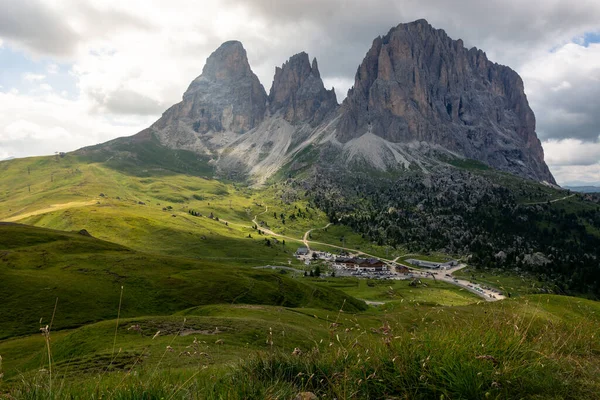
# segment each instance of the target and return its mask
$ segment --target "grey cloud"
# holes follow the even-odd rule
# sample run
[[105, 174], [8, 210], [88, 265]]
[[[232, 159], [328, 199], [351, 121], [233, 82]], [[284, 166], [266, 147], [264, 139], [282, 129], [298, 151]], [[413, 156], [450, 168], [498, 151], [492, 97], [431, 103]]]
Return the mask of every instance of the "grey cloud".
[[335, 64], [337, 71], [349, 72], [345, 61], [353, 60], [365, 54], [372, 39], [399, 23], [425, 18], [436, 27], [445, 29], [449, 35], [455, 39], [461, 38], [470, 46], [476, 46], [487, 50], [494, 45], [491, 53], [500, 56], [499, 62], [514, 64], [518, 60], [530, 53], [532, 46], [555, 46], [558, 39], [566, 40], [590, 27], [598, 28], [600, 17], [600, 2], [581, 0], [577, 2], [565, 0], [550, 5], [541, 1], [497, 0], [493, 1], [467, 0], [452, 1], [442, 0], [372, 0], [368, 2], [356, 0], [331, 0], [327, 1], [311, 0], [300, 1], [292, 0], [226, 0], [225, 3], [246, 7], [250, 15], [263, 20], [276, 31], [288, 30], [296, 33], [297, 39], [306, 43], [310, 37], [314, 46]]
[[116, 114], [151, 115], [155, 115], [159, 114], [165, 110], [165, 104], [131, 90], [120, 88], [109, 93], [105, 93], [98, 91], [93, 91], [89, 93], [92, 99], [96, 102], [98, 110], [103, 112], [106, 111]]
[[49, 7], [40, 0], [0, 0], [0, 37], [19, 44], [36, 53], [64, 56], [72, 53], [80, 37], [65, 22], [59, 13]]
[[86, 27], [88, 30], [87, 35], [94, 37], [104, 36], [112, 34], [117, 30], [132, 29], [146, 31], [153, 29], [155, 27], [148, 22], [134, 15], [117, 10], [109, 9], [100, 9], [84, 2], [80, 1], [76, 3], [75, 10], [77, 14], [87, 21]]
[[598, 110], [598, 99], [600, 99], [600, 83], [597, 78], [600, 77], [600, 68], [588, 75], [574, 75], [566, 78], [570, 86], [558, 89], [543, 87], [541, 91], [531, 98], [532, 107], [536, 113], [538, 121], [538, 132], [541, 139], [552, 139], [575, 138], [586, 141], [598, 141], [600, 136], [600, 114]]
[[275, 64], [279, 65], [294, 53], [305, 51], [317, 57], [322, 75], [325, 79], [343, 81], [353, 80], [357, 68], [375, 37], [386, 34], [389, 29], [399, 23], [425, 18], [436, 28], [443, 29], [454, 39], [463, 39], [468, 47], [475, 46], [485, 50], [492, 60], [512, 67], [516, 70], [537, 51], [545, 51], [587, 30], [597, 30], [600, 26], [600, 3], [592, 0], [580, 0], [578, 6], [567, 0], [560, 1], [550, 5], [540, 0], [531, 2], [497, 0], [493, 1], [463, 0], [449, 2], [445, 0], [372, 0], [368, 2], [357, 0], [304, 0], [224, 0], [225, 5], [233, 5], [246, 8], [249, 19], [254, 18], [269, 27], [270, 34], [268, 38], [247, 32], [241, 32], [253, 66], [267, 90], [271, 83]]
[[83, 34], [74, 31], [68, 24], [60, 8], [52, 8], [42, 0], [0, 0], [0, 38], [3, 38], [36, 54], [66, 57], [73, 55], [79, 43], [91, 37], [105, 37], [123, 29], [129, 29], [148, 30], [153, 28], [150, 24], [136, 16], [115, 10], [105, 10], [96, 8], [81, 1], [77, 1], [67, 4], [70, 13], [81, 18], [86, 29]]

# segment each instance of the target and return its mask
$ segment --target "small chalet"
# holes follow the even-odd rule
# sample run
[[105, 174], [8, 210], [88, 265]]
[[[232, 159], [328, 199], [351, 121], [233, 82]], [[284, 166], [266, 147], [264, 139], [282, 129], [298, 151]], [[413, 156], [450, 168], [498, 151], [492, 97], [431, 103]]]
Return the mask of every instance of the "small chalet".
[[296, 252], [296, 256], [305, 256], [309, 254], [309, 249], [305, 247], [299, 247]]
[[362, 271], [382, 271], [387, 269], [386, 265], [380, 260], [372, 258], [368, 259], [354, 258], [348, 258], [343, 257], [337, 258], [334, 262], [334, 266], [338, 268], [351, 269]]

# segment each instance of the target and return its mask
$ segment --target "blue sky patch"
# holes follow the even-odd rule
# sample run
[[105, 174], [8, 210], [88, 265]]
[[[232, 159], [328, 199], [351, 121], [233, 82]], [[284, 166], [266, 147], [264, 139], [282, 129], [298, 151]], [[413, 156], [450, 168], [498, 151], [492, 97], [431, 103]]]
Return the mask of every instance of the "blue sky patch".
[[600, 32], [588, 32], [584, 34], [583, 41], [583, 45], [586, 47], [593, 43], [600, 43]]
[[[76, 97], [78, 93], [76, 80], [69, 72], [72, 66], [69, 64], [62, 64], [46, 59], [33, 60], [22, 53], [5, 46], [0, 49], [0, 91], [5, 92], [15, 89], [22, 93], [28, 93], [35, 90], [39, 90], [39, 86], [44, 83], [50, 85], [54, 91], [59, 92], [66, 91], [69, 98]], [[37, 75], [45, 78], [37, 80], [29, 80], [25, 79], [25, 74]]]

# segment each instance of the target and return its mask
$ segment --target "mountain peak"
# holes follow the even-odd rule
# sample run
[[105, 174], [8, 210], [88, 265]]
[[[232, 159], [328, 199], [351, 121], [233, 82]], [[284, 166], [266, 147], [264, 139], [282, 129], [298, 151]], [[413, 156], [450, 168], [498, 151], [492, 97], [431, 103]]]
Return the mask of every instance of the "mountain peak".
[[425, 142], [438, 145], [445, 149], [488, 164], [494, 167], [538, 180], [555, 181], [543, 160], [543, 150], [535, 132], [535, 118], [526, 98], [521, 78], [512, 69], [490, 62], [484, 52], [475, 48], [467, 50], [461, 40], [452, 40], [443, 30], [435, 29], [425, 19], [395, 26], [385, 36], [376, 38], [357, 71], [354, 84], [343, 104], [341, 120], [337, 138], [344, 143], [370, 132], [392, 143]]
[[252, 73], [247, 57], [247, 53], [240, 41], [228, 41], [224, 43], [210, 55], [203, 69], [202, 75], [208, 78], [211, 77], [217, 80], [224, 79], [238, 79], [247, 76]]
[[280, 67], [276, 68], [273, 84], [269, 96], [269, 107], [272, 114], [281, 110], [285, 119], [291, 123], [305, 122], [318, 123], [331, 111], [338, 107], [334, 90], [326, 90], [322, 82], [316, 58], [310, 64], [308, 53], [302, 52], [291, 57]]
[[312, 63], [311, 68], [312, 72], [315, 77], [320, 79], [321, 78], [316, 57], [314, 57]]
[[160, 120], [155, 123], [154, 128], [170, 131], [163, 134], [164, 138], [178, 142], [183, 141], [182, 136], [186, 137], [185, 142], [197, 142], [193, 135], [228, 131], [226, 132], [243, 133], [255, 127], [263, 120], [266, 109], [266, 92], [249, 65], [246, 51], [240, 41], [227, 41], [222, 44], [209, 56], [203, 69], [202, 74], [193, 81], [183, 96], [183, 101], [169, 109]]

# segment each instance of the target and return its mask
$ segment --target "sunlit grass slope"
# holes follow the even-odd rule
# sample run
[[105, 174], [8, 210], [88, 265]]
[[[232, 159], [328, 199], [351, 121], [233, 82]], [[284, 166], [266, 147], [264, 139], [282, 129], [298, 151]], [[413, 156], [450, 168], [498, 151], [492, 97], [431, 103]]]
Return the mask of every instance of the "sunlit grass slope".
[[[372, 310], [359, 314], [311, 309], [293, 309], [269, 306], [223, 305], [195, 307], [171, 316], [131, 318], [100, 322], [71, 331], [53, 334], [52, 353], [54, 364], [53, 396], [58, 399], [93, 395], [97, 397], [198, 399], [225, 398], [294, 398], [299, 392], [311, 392], [322, 398], [440, 398], [449, 399], [472, 398], [594, 399], [600, 389], [600, 348], [596, 337], [600, 324], [600, 306], [597, 302], [550, 295], [535, 295], [494, 303], [474, 304], [456, 307], [433, 306], [407, 302], [391, 311]], [[6, 377], [4, 388], [17, 397], [47, 398], [51, 389], [44, 339], [38, 335], [0, 342], [0, 353], [4, 354]]]
[[197, 260], [182, 257], [150, 255], [76, 233], [70, 233], [12, 224], [0, 224], [0, 280], [2, 287], [0, 294], [0, 338], [4, 338], [36, 332], [41, 323], [49, 323], [56, 300], [61, 311], [54, 320], [54, 328], [59, 329], [75, 327], [89, 322], [115, 317], [122, 286], [124, 291], [121, 316], [127, 316], [168, 314], [201, 304], [240, 303], [292, 306], [306, 306], [336, 310], [344, 301], [351, 309], [358, 310], [365, 308], [364, 304], [346, 296], [342, 292], [316, 286], [307, 281], [271, 272], [234, 266], [213, 261]]
[[[309, 207], [305, 196], [286, 199], [282, 190], [272, 187], [258, 190], [232, 183], [225, 183], [203, 177], [171, 172], [163, 170], [155, 175], [143, 177], [131, 174], [69, 154], [64, 157], [41, 157], [0, 162], [0, 220], [17, 222], [59, 230], [87, 230], [95, 237], [117, 243], [140, 251], [197, 258], [228, 261], [237, 265], [258, 265], [268, 263], [296, 263], [293, 253], [300, 245], [304, 232], [319, 224], [326, 224], [324, 213]], [[252, 221], [257, 214], [259, 223], [283, 235], [291, 235], [284, 245], [282, 240], [265, 242], [268, 237], [257, 232], [264, 226], [256, 226]]]

